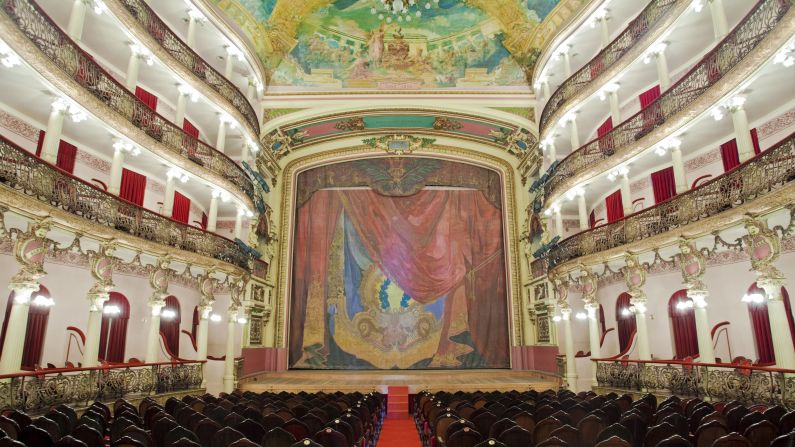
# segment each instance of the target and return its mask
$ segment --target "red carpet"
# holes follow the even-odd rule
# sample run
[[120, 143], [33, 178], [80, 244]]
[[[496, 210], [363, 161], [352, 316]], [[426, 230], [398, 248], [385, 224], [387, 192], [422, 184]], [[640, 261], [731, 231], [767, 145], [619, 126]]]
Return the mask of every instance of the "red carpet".
[[417, 447], [421, 446], [421, 442], [414, 421], [408, 414], [389, 414], [384, 420], [377, 447]]

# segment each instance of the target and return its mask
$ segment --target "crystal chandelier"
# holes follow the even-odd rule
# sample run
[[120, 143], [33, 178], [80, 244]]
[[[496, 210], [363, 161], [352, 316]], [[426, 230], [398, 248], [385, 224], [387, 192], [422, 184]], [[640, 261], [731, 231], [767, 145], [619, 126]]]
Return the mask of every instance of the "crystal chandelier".
[[379, 7], [371, 7], [371, 14], [377, 15], [380, 20], [390, 23], [394, 20], [401, 22], [411, 22], [413, 18], [420, 18], [424, 12], [438, 6], [439, 0], [374, 0], [376, 4], [380, 3]]

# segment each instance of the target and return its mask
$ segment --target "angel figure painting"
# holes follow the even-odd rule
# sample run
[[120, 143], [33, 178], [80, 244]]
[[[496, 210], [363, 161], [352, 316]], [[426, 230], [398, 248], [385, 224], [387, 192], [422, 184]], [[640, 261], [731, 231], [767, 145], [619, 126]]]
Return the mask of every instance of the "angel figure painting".
[[452, 368], [509, 368], [509, 355], [506, 259], [503, 232], [502, 180], [499, 174], [486, 168], [450, 161], [416, 157], [390, 157], [337, 163], [311, 169], [298, 175], [293, 251], [289, 342], [291, 367], [309, 369], [429, 369]]

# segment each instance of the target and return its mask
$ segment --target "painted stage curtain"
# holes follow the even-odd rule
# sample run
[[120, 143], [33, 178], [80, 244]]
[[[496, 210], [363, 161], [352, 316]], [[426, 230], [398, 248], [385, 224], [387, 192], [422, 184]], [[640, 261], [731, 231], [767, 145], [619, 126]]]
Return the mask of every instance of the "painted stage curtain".
[[669, 316], [671, 320], [675, 352], [675, 359], [683, 359], [687, 357], [696, 357], [699, 353], [694, 308], [677, 309], [677, 303], [688, 301], [687, 290], [683, 289], [674, 293], [669, 300], [668, 307]]
[[123, 168], [119, 195], [121, 198], [140, 206], [143, 206], [146, 186], [146, 176], [127, 169]]
[[673, 167], [671, 167], [652, 173], [651, 176], [652, 186], [656, 204], [660, 203], [676, 195], [676, 185]]
[[[441, 334], [436, 351], [423, 367], [436, 368], [465, 367], [509, 367], [509, 344], [507, 326], [506, 286], [501, 211], [491, 203], [481, 191], [462, 189], [424, 189], [411, 196], [383, 196], [370, 189], [325, 190], [316, 191], [298, 210], [295, 240], [293, 291], [290, 336], [290, 359], [294, 366], [309, 367], [308, 352], [328, 349], [329, 341], [324, 321], [307, 315], [307, 309], [326, 309], [333, 305], [323, 301], [328, 294], [335, 295], [344, 291], [329, 291], [321, 279], [327, 277], [334, 237], [339, 225], [349, 225], [358, 237], [363, 253], [388, 279], [384, 284], [395, 283], [405, 293], [404, 297], [423, 305], [442, 303]], [[459, 361], [474, 350], [480, 358], [478, 365], [463, 363]], [[384, 285], [381, 298], [386, 300]]]
[[189, 220], [190, 207], [191, 203], [190, 199], [180, 193], [175, 191], [174, 194], [174, 199], [172, 213], [172, 219], [187, 224]]
[[[23, 370], [32, 370], [40, 365], [46, 331], [50, 309], [51, 307], [30, 305], [28, 315], [27, 326], [23, 348], [22, 367]], [[15, 292], [12, 291], [7, 302], [7, 306], [0, 336], [0, 356], [5, 339], [9, 319], [15, 296]], [[37, 295], [51, 296], [49, 291], [44, 285], [40, 285], [39, 290], [31, 295], [31, 300]]]
[[179, 354], [179, 349], [180, 329], [181, 317], [180, 304], [178, 300], [175, 296], [171, 295], [165, 298], [165, 306], [163, 307], [163, 311], [168, 310], [174, 311], [175, 315], [173, 318], [167, 319], [161, 316], [160, 323], [160, 332], [165, 337], [166, 345], [172, 355], [178, 358]]
[[621, 191], [619, 190], [606, 197], [607, 223], [611, 223], [624, 217], [623, 205]]
[[104, 307], [111, 306], [119, 307], [120, 313], [116, 314], [103, 314], [101, 326], [99, 352], [99, 359], [109, 362], [118, 363], [124, 362], [127, 332], [127, 328], [130, 315], [130, 305], [127, 299], [123, 294], [116, 292], [110, 292], [108, 301], [104, 302]]
[[636, 321], [633, 313], [624, 314], [624, 309], [629, 309], [631, 305], [630, 301], [632, 296], [625, 292], [620, 294], [616, 302], [616, 310], [615, 308], [619, 342], [619, 351], [624, 352], [629, 346], [631, 336], [636, 330]]
[[[758, 362], [762, 364], [770, 364], [775, 363], [775, 356], [773, 348], [772, 336], [769, 319], [766, 293], [764, 289], [758, 287], [757, 283], [753, 283], [748, 290], [747, 294], [759, 294], [766, 297], [762, 303], [748, 303], [748, 310], [752, 325], [754, 338], [757, 350]], [[793, 318], [790, 300], [786, 289], [782, 287], [781, 291], [790, 330], [790, 335], [795, 347], [795, 321]]]
[[[63, 140], [60, 140], [56, 161], [56, 166], [61, 169], [73, 175], [77, 152], [77, 147]], [[46, 132], [42, 130], [40, 131], [37, 144], [36, 155], [40, 157]]]

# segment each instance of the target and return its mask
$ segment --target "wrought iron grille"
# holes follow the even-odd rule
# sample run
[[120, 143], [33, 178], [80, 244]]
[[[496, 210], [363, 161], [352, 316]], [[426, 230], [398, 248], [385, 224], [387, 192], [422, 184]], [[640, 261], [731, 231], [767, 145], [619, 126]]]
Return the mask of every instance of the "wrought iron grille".
[[246, 119], [253, 132], [258, 133], [259, 128], [256, 113], [244, 94], [233, 84], [205, 61], [174, 33], [154, 12], [143, 0], [119, 0], [123, 5], [148, 33], [152, 37], [179, 62], [231, 103]]
[[159, 393], [194, 390], [200, 390], [203, 378], [202, 362], [175, 362], [167, 363], [132, 365], [71, 370], [41, 371], [5, 376], [0, 381], [0, 407], [6, 409], [15, 409], [31, 412], [43, 411], [55, 405], [64, 404], [76, 406], [86, 406], [95, 400], [106, 401], [122, 398], [141, 397]]
[[671, 117], [684, 110], [746, 57], [777, 25], [792, 5], [789, 0], [761, 0], [734, 30], [681, 79], [652, 103], [604, 135], [584, 145], [570, 154], [558, 164], [554, 175], [545, 186], [545, 192], [548, 198], [561, 183], [596, 163], [611, 157], [620, 152], [622, 148], [639, 140], [667, 121]]
[[75, 81], [96, 98], [154, 139], [166, 146], [174, 153], [217, 174], [235, 184], [250, 197], [254, 198], [254, 190], [252, 182], [243, 169], [227, 156], [190, 135], [158, 114], [141, 101], [101, 67], [57, 26], [33, 0], [2, 0], [2, 10], [28, 39], [41, 50], [43, 54]]
[[609, 44], [584, 66], [561, 84], [551, 96], [545, 106], [540, 119], [540, 135], [546, 131], [549, 119], [567, 101], [600, 75], [615, 64], [644, 36], [670, 11], [678, 0], [654, 0], [648, 4], [640, 14]]
[[86, 219], [144, 239], [210, 257], [248, 269], [248, 256], [236, 243], [219, 235], [172, 220], [108, 193], [43, 161], [0, 136], [0, 183], [14, 190]]
[[620, 220], [578, 233], [562, 241], [549, 251], [548, 262], [551, 267], [576, 258], [614, 248], [669, 231], [711, 216], [746, 203], [795, 180], [795, 132], [778, 144], [732, 170], [707, 182], [702, 185], [654, 206], [630, 215]]

